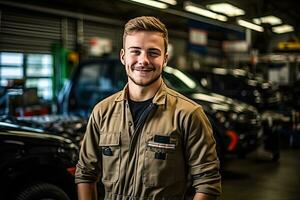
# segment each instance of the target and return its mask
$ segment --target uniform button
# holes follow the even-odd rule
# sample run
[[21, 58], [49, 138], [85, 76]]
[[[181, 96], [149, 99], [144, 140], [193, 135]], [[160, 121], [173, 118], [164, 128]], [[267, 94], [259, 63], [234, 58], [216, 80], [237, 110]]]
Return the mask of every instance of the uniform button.
[[130, 120], [129, 122], [129, 126], [132, 126], [132, 122]]

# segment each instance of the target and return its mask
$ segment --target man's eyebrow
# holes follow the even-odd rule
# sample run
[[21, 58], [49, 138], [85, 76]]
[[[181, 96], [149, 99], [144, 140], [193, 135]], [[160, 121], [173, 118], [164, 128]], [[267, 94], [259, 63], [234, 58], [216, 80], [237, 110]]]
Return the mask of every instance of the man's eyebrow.
[[150, 51], [157, 51], [161, 52], [162, 51], [158, 48], [149, 48]]
[[132, 47], [128, 47], [128, 49], [142, 49], [140, 47], [130, 46]]

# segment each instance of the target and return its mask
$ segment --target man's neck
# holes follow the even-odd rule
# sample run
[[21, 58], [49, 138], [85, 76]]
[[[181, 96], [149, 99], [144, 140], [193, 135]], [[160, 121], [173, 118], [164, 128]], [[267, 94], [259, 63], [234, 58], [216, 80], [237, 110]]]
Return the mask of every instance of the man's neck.
[[159, 79], [150, 85], [145, 87], [141, 86], [135, 84], [129, 80], [128, 87], [129, 85], [129, 98], [134, 101], [144, 101], [149, 99], [153, 97], [156, 93], [161, 85], [162, 81], [161, 77], [160, 79]]

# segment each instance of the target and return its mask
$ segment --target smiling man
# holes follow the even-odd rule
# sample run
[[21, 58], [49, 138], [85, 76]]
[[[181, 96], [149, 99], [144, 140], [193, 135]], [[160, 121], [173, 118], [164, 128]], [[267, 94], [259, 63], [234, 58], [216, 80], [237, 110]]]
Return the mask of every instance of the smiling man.
[[128, 83], [123, 90], [103, 100], [96, 105], [90, 117], [85, 136], [83, 141], [77, 166], [75, 181], [78, 185], [78, 194], [79, 200], [97, 200], [97, 194], [96, 182], [101, 179], [105, 188], [105, 199], [120, 200], [153, 200], [157, 199], [170, 200], [184, 199], [188, 185], [192, 185], [196, 192], [193, 200], [214, 200], [220, 195], [221, 185], [221, 178], [219, 172], [219, 163], [215, 149], [216, 145], [213, 136], [211, 126], [201, 107], [189, 99], [167, 87], [162, 80], [162, 71], [168, 60], [167, 48], [168, 44], [168, 34], [165, 25], [155, 17], [143, 17], [132, 18], [125, 26], [123, 38], [123, 48], [120, 53], [120, 59], [125, 67], [128, 78]]

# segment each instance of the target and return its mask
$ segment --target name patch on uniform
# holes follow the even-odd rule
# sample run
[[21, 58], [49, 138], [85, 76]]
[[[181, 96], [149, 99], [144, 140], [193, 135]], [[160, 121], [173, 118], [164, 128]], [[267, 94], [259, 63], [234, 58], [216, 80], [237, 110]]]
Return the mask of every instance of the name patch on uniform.
[[170, 149], [174, 150], [176, 146], [175, 144], [166, 144], [153, 141], [149, 141], [148, 144], [149, 147], [152, 147], [166, 149]]

